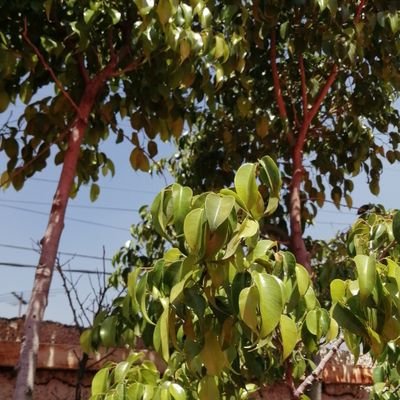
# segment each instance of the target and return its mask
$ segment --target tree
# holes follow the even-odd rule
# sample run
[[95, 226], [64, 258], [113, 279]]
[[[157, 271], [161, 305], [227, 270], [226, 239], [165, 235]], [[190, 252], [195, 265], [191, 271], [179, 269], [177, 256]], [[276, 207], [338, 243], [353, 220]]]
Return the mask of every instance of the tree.
[[[117, 143], [127, 139], [134, 146], [129, 160], [135, 170], [149, 171], [149, 159], [157, 155], [156, 135], [165, 140], [181, 135], [186, 115], [185, 104], [197, 95], [195, 88], [208, 83], [209, 75], [208, 63], [221, 56], [219, 47], [222, 43], [210, 28], [211, 18], [209, 10], [201, 1], [192, 5], [176, 1], [129, 1], [119, 0], [108, 3], [100, 1], [21, 1], [10, 4], [1, 0], [2, 7], [0, 41], [0, 112], [5, 112], [19, 99], [26, 106], [16, 125], [10, 123], [1, 131], [1, 149], [8, 158], [7, 168], [1, 176], [1, 187], [12, 184], [17, 191], [23, 187], [24, 181], [45, 167], [51, 155], [51, 147], [57, 149], [53, 162], [63, 165], [44, 236], [32, 294], [26, 317], [17, 382], [14, 399], [32, 398], [35, 363], [39, 343], [38, 324], [43, 318], [56, 255], [64, 224], [64, 217], [69, 197], [75, 195], [81, 184], [91, 184], [91, 197], [94, 201], [99, 194], [99, 186], [95, 183], [101, 174], [114, 173], [113, 163], [100, 149], [100, 143], [113, 133]], [[133, 133], [123, 132], [118, 126], [118, 121], [130, 117]], [[52, 96], [41, 97], [41, 88], [54, 89]], [[138, 132], [142, 128], [147, 136], [139, 141]]]
[[[370, 352], [373, 358], [384, 362], [379, 371], [374, 389], [377, 399], [392, 399], [389, 388], [398, 386], [400, 376], [396, 369], [399, 354], [394, 348], [400, 337], [400, 263], [400, 212], [387, 213], [382, 209], [371, 210], [358, 219], [349, 231], [346, 240], [348, 252], [346, 266], [354, 272], [354, 278], [335, 279], [330, 282], [330, 304], [326, 307], [317, 297], [318, 293], [307, 271], [290, 252], [279, 250], [278, 242], [260, 238], [260, 220], [276, 208], [275, 193], [279, 192], [281, 182], [276, 164], [266, 155], [258, 164], [244, 163], [235, 174], [234, 187], [194, 196], [190, 188], [174, 184], [162, 191], [154, 200], [151, 211], [154, 229], [168, 240], [171, 247], [151, 266], [134, 268], [127, 277], [127, 293], [115, 300], [112, 312], [82, 336], [82, 344], [88, 349], [103, 345], [134, 344], [134, 336], [139, 333], [147, 347], [153, 347], [168, 364], [161, 378], [149, 361], [137, 366], [138, 356], [133, 356], [118, 364], [105, 366], [95, 377], [92, 384], [92, 399], [117, 398], [213, 399], [248, 398], [258, 387], [283, 379], [292, 391], [292, 398], [307, 399], [305, 392], [343, 341], [357, 359], [361, 353]], [[327, 343], [330, 350], [316, 367], [311, 359]], [[266, 204], [262, 201], [261, 192], [265, 184], [272, 195]]]
[[[160, 381], [157, 377], [143, 378], [132, 360], [101, 371], [93, 383], [93, 397], [118, 396], [124, 389], [134, 398], [158, 396], [168, 398], [225, 398], [246, 396], [254, 383], [263, 384], [282, 377], [293, 389], [293, 396], [299, 398], [325, 363], [320, 363], [313, 372], [312, 358], [324, 344], [336, 337], [332, 351], [344, 340], [355, 356], [370, 351], [373, 357], [382, 362], [374, 395], [378, 398], [393, 398], [391, 391], [400, 381], [395, 369], [398, 356], [395, 347], [399, 337], [398, 320], [398, 213], [370, 210], [357, 220], [344, 239], [333, 244], [313, 246], [318, 252], [309, 255], [302, 229], [323, 205], [328, 187], [333, 202], [339, 207], [343, 199], [351, 207], [352, 177], [365, 170], [372, 193], [378, 194], [383, 157], [392, 163], [399, 159], [399, 114], [393, 105], [399, 91], [399, 12], [394, 2], [363, 1], [318, 1], [255, 1], [251, 4], [214, 2], [209, 4], [221, 37], [233, 37], [237, 52], [244, 57], [217, 66], [211, 77], [218, 93], [208, 98], [190, 133], [180, 138], [181, 156], [171, 164], [179, 183], [188, 184], [192, 189], [174, 184], [157, 197], [151, 209], [153, 228], [159, 236], [151, 236], [151, 244], [165, 238], [161, 259], [155, 260], [149, 254], [139, 258], [137, 252], [141, 237], [116, 257], [128, 273], [126, 278], [127, 294], [117, 299], [111, 317], [116, 322], [110, 330], [102, 329], [102, 321], [84, 336], [89, 347], [101, 345], [100, 331], [116, 342], [134, 343], [133, 336], [138, 333], [168, 361], [168, 369]], [[265, 153], [276, 159], [282, 173], [283, 194], [281, 203], [264, 174]], [[326, 279], [324, 268], [328, 260], [340, 265], [341, 276]], [[317, 286], [309, 277], [314, 264], [322, 274]], [[149, 235], [147, 224], [135, 230]], [[258, 170], [262, 185], [254, 189]], [[341, 249], [339, 262], [332, 250]], [[261, 166], [242, 162], [260, 160]], [[270, 216], [269, 205], [278, 212]], [[275, 170], [270, 161], [268, 171]], [[292, 252], [284, 251], [286, 244]]]
[[398, 41], [400, 30], [398, 9], [394, 2], [364, 1], [346, 1], [255, 1], [252, 7], [241, 9], [238, 4], [215, 5], [230, 10], [232, 17], [228, 27], [221, 22], [220, 31], [229, 36], [235, 29], [242, 32], [240, 38], [244, 56], [240, 71], [234, 71], [229, 63], [222, 65], [215, 78], [219, 91], [198, 119], [192, 134], [180, 138], [181, 155], [172, 160], [172, 169], [178, 181], [198, 191], [221, 188], [232, 184], [235, 172], [244, 161], [254, 162], [265, 154], [271, 155], [279, 164], [283, 173], [284, 191], [280, 211], [269, 224], [263, 229], [289, 245], [298, 260], [310, 271], [310, 255], [303, 236], [304, 227], [313, 220], [318, 210], [330, 196], [337, 207], [342, 203], [352, 206], [353, 177], [363, 171], [367, 174], [371, 192], [377, 195], [379, 191], [379, 178], [382, 171], [382, 157], [392, 163], [400, 159], [398, 148], [400, 119], [399, 112], [394, 106], [400, 86]]

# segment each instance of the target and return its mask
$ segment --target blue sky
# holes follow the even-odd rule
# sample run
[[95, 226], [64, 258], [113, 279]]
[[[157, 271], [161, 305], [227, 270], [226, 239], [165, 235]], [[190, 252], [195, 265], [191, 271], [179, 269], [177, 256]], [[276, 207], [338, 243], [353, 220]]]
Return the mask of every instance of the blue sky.
[[[165, 180], [160, 177], [151, 177], [145, 173], [133, 171], [129, 163], [130, 145], [125, 142], [117, 146], [111, 140], [103, 146], [106, 153], [114, 162], [116, 167], [116, 177], [101, 177], [99, 183], [101, 190], [99, 199], [94, 203], [90, 202], [88, 188], [83, 187], [75, 199], [70, 201], [64, 230], [61, 241], [60, 252], [102, 257], [104, 247], [106, 258], [111, 258], [118, 248], [130, 239], [129, 229], [131, 224], [138, 221], [137, 209], [142, 205], [149, 204], [160, 189], [165, 186]], [[46, 227], [52, 198], [56, 188], [60, 168], [50, 164], [45, 170], [27, 182], [21, 191], [17, 192], [12, 188], [0, 192], [0, 271], [2, 272], [0, 282], [0, 317], [16, 317], [18, 312], [18, 302], [12, 292], [23, 295], [24, 299], [28, 300], [34, 277], [34, 269], [11, 267], [3, 265], [9, 263], [36, 265], [39, 255], [33, 250], [43, 235]], [[378, 198], [370, 194], [365, 175], [357, 177], [353, 199], [355, 207], [369, 202], [382, 203], [388, 208], [400, 208], [398, 182], [400, 166], [385, 164], [385, 170], [381, 182], [381, 193]], [[313, 236], [326, 239], [331, 237], [339, 230], [343, 230], [354, 221], [356, 211], [344, 208], [339, 212], [332, 204], [327, 204], [319, 213], [314, 226], [306, 232]], [[58, 273], [55, 272], [48, 307], [44, 318], [72, 324], [72, 315]], [[66, 268], [92, 270], [102, 270], [103, 260], [60, 254], [60, 262]], [[82, 275], [77, 287], [82, 300], [92, 292], [91, 285], [97, 289], [97, 279], [92, 275], [90, 284], [88, 275]], [[160, 153], [165, 156], [173, 154], [173, 146], [165, 144], [160, 146]], [[4, 168], [4, 155], [0, 154], [0, 170]], [[106, 260], [106, 271], [112, 271], [111, 262]], [[78, 279], [80, 275], [74, 273], [73, 278]]]

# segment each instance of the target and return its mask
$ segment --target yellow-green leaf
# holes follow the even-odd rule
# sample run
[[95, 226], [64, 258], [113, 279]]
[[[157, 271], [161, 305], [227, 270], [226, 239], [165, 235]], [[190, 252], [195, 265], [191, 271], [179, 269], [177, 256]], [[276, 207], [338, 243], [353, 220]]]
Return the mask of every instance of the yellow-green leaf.
[[297, 343], [298, 339], [298, 332], [296, 324], [291, 318], [285, 315], [281, 315], [280, 322], [280, 330], [282, 342], [283, 351], [282, 358], [284, 360], [292, 353]]

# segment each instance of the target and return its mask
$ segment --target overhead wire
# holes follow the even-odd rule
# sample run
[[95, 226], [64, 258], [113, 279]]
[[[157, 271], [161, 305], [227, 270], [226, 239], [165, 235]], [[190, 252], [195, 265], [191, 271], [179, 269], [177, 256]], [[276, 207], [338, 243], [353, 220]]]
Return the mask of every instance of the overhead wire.
[[[69, 204], [67, 208], [79, 208], [86, 209], [105, 210], [110, 211], [133, 212], [138, 212], [139, 210], [140, 209], [132, 208], [133, 209], [128, 208], [112, 207], [106, 206], [102, 206], [73, 204]], [[29, 200], [6, 199], [1, 199], [0, 197], [0, 202], [13, 203], [25, 204], [40, 205], [44, 205], [49, 206], [53, 203], [49, 202], [48, 202]]]
[[[141, 190], [129, 188], [120, 187], [108, 186], [99, 185], [101, 189], [119, 191], [128, 192], [139, 193], [156, 195], [158, 193], [155, 191]], [[44, 178], [38, 178], [32, 177], [31, 180], [44, 182], [53, 183], [58, 183], [58, 180], [54, 179]]]
[[[64, 255], [74, 257], [84, 258], [88, 259], [101, 260], [108, 261], [112, 261], [112, 258], [105, 257], [99, 256], [89, 255], [77, 253], [59, 251], [58, 254], [60, 255]], [[37, 250], [33, 248], [17, 245], [10, 244], [0, 243], [0, 247], [14, 249], [19, 250], [23, 250], [37, 252]]]
[[[106, 224], [101, 223], [93, 221], [86, 220], [70, 217], [65, 217], [66, 220], [82, 223], [90, 225], [98, 226], [106, 228], [118, 230], [126, 232], [130, 231], [128, 230], [130, 229], [117, 226]], [[8, 205], [4, 204], [0, 204], [0, 207], [2, 207], [32, 213], [32, 214], [43, 215], [48, 216], [48, 213], [30, 209], [22, 207]]]
[[[109, 276], [112, 274], [109, 272], [95, 271], [91, 270], [81, 269], [72, 269], [68, 268], [65, 272], [78, 273], [93, 275], [105, 275]], [[12, 262], [0, 262], [0, 267], [7, 267], [24, 268], [35, 269], [38, 267], [35, 265]]]

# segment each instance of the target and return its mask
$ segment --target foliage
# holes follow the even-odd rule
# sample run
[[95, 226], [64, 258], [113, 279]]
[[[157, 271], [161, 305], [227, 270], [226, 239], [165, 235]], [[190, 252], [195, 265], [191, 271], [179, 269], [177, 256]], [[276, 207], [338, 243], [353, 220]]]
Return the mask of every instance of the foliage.
[[[400, 13], [392, 1], [329, 1], [255, 1], [252, 8], [240, 9], [235, 1], [236, 11], [232, 23], [240, 25], [244, 33], [241, 39], [245, 51], [241, 71], [230, 70], [229, 62], [220, 68], [224, 71], [217, 77], [219, 92], [197, 118], [190, 135], [179, 138], [180, 155], [170, 160], [172, 172], [180, 184], [189, 185], [196, 192], [232, 185], [235, 172], [243, 162], [252, 162], [269, 153], [280, 165], [284, 187], [281, 212], [273, 216], [279, 220], [282, 241], [291, 230], [287, 217], [290, 211], [290, 199], [294, 173], [295, 147], [301, 144], [303, 128], [307, 128], [302, 151], [304, 156], [301, 192], [302, 209], [301, 218], [303, 227], [313, 220], [318, 210], [330, 197], [337, 207], [342, 203], [352, 206], [353, 176], [366, 172], [371, 193], [378, 194], [383, 158], [392, 163], [400, 160], [399, 143], [400, 115], [394, 104], [400, 88], [400, 64], [399, 51]], [[338, 66], [337, 74], [329, 91], [320, 97], [334, 65]], [[312, 107], [323, 100], [314, 119], [306, 126]], [[228, 37], [231, 27], [221, 25], [221, 29]]]
[[[228, 42], [214, 33], [210, 10], [204, 2], [160, 1], [156, 7], [153, 1], [114, 1], [110, 3], [99, 1], [39, 1], [24, 0], [15, 2], [0, 1], [1, 8], [8, 10], [0, 15], [0, 113], [5, 112], [18, 101], [24, 105], [24, 110], [15, 122], [10, 119], [0, 135], [0, 150], [8, 160], [6, 169], [1, 176], [1, 186], [12, 184], [17, 191], [22, 188], [25, 180], [37, 172], [43, 170], [52, 156], [56, 165], [62, 164], [67, 150], [70, 125], [86, 106], [86, 102], [93, 103], [89, 118], [82, 118], [87, 126], [78, 164], [74, 191], [83, 183], [96, 182], [101, 174], [114, 174], [114, 165], [101, 148], [101, 144], [111, 134], [116, 143], [129, 141], [133, 147], [130, 157], [131, 166], [136, 170], [149, 171], [150, 161], [158, 152], [156, 140], [157, 135], [164, 141], [181, 136], [185, 120], [192, 118], [186, 110], [186, 104], [204, 95], [203, 87], [208, 87], [211, 93], [209, 66], [215, 62], [222, 63], [231, 58], [227, 52]], [[99, 186], [93, 183], [90, 198], [95, 201], [99, 194]], [[87, 90], [97, 84], [99, 88], [90, 95]], [[131, 127], [124, 131], [120, 124], [126, 121]], [[53, 144], [57, 151], [49, 152]]]
[[[324, 344], [343, 334], [347, 346], [356, 358], [362, 353], [370, 352], [376, 360], [389, 353], [400, 336], [399, 310], [400, 274], [399, 214], [369, 212], [356, 221], [347, 235], [347, 267], [352, 269], [353, 279], [334, 279], [330, 284], [331, 305], [326, 307], [319, 301], [309, 274], [290, 252], [281, 250], [276, 242], [260, 238], [260, 219], [265, 216], [269, 202], [259, 201], [265, 184], [272, 194], [278, 190], [280, 181], [276, 166], [268, 156], [256, 164], [245, 163], [236, 173], [233, 188], [193, 195], [189, 188], [174, 184], [163, 190], [155, 199], [151, 208], [153, 227], [171, 243], [163, 256], [150, 267], [136, 267], [128, 274], [127, 294], [115, 299], [113, 312], [85, 333], [86, 346], [94, 348], [102, 344], [108, 346], [124, 343], [134, 344], [134, 335], [140, 335], [148, 348], [153, 348], [168, 364], [167, 372], [160, 382], [174, 382], [184, 389], [186, 398], [246, 398], [254, 388], [250, 384], [263, 385], [282, 379], [299, 382], [315, 368], [312, 358]], [[114, 385], [113, 375], [101, 374], [104, 385]], [[167, 398], [175, 398], [168, 388], [171, 383], [159, 383], [165, 390]], [[135, 384], [137, 378], [125, 377], [125, 389]], [[134, 398], [145, 398], [141, 391]], [[104, 396], [97, 392], [99, 400]]]

